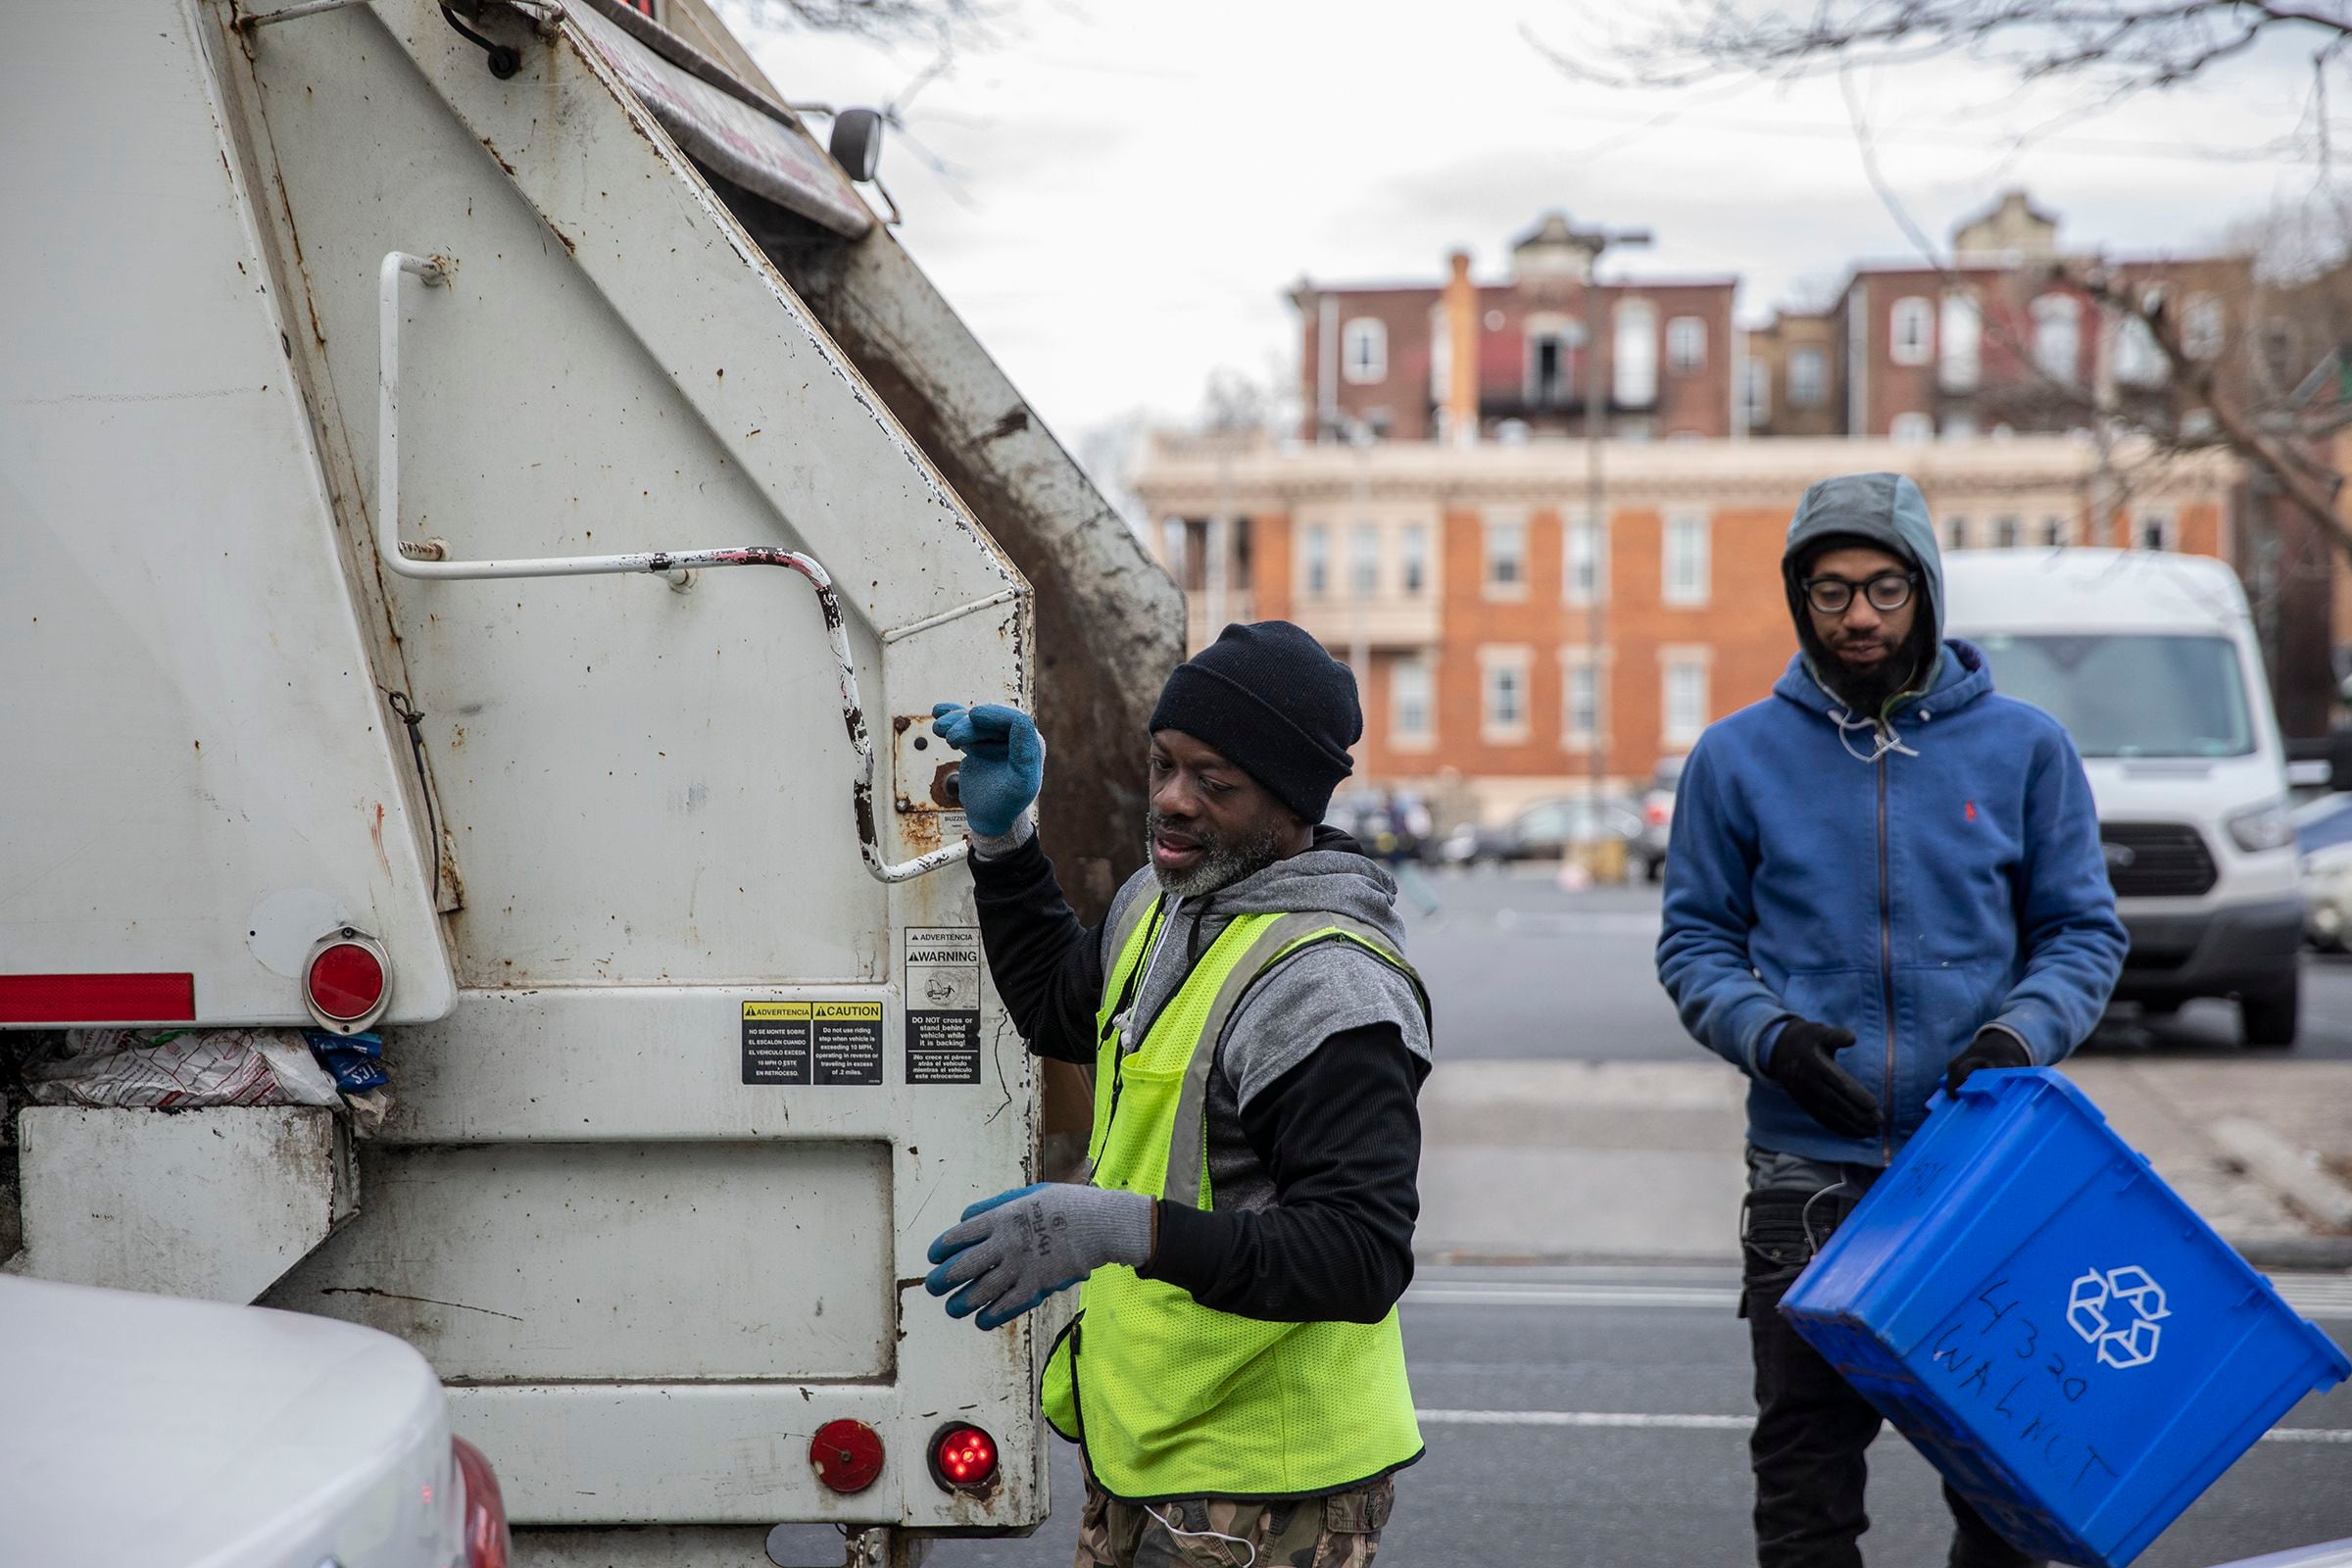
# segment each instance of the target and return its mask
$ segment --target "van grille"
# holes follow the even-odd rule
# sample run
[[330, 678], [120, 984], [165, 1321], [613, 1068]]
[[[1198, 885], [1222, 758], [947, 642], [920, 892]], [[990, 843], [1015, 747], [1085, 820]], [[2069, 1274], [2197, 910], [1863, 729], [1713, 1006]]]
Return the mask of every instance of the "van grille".
[[2203, 839], [2193, 826], [2174, 823], [2102, 823], [2099, 830], [2111, 881], [2118, 897], [2191, 897], [2204, 894], [2214, 886], [2218, 872]]

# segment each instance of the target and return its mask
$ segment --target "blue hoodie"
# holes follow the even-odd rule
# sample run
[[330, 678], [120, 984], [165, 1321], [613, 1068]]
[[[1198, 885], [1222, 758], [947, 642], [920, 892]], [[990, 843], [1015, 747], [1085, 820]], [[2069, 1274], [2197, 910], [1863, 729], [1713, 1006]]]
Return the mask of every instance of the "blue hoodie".
[[[2070, 738], [2048, 713], [1995, 692], [1981, 652], [1964, 641], [1943, 642], [1940, 558], [1924, 498], [1908, 477], [1869, 473], [1825, 480], [1809, 489], [1791, 522], [1783, 571], [1801, 641], [1812, 647], [1798, 573], [1829, 535], [1855, 536], [1917, 564], [1935, 673], [1878, 715], [1855, 714], [1819, 680], [1800, 652], [1768, 698], [1708, 727], [1680, 778], [1666, 873], [1658, 972], [1691, 1036], [1749, 1074], [1749, 1136], [1760, 1147], [1828, 1161], [1885, 1165], [1918, 1126], [1949, 1061], [1988, 1025], [2016, 1035], [2038, 1065], [2065, 1058], [2100, 1019], [2128, 945], [2106, 871], [2090, 789]], [[1881, 1136], [1847, 1141], [1813, 1121], [1765, 1071], [1779, 1027], [1795, 1016], [1849, 1029], [1858, 1041], [1837, 1059], [1880, 1099]]]

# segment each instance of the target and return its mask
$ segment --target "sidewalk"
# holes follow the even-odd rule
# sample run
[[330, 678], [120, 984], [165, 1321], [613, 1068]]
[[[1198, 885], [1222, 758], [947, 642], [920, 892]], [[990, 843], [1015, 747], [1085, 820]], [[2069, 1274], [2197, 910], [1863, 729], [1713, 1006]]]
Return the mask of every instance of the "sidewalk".
[[[1422, 1212], [1416, 1250], [1426, 1261], [1737, 1261], [1737, 1209], [1742, 1189], [1743, 1079], [1730, 1066], [1706, 1060], [1671, 1063], [1470, 1060], [1443, 1063], [1423, 1091]], [[2098, 1055], [2068, 1064], [2067, 1070], [2160, 1175], [2250, 1259], [2266, 1267], [2352, 1267], [2352, 1236], [2320, 1234], [2270, 1186], [2236, 1170], [2205, 1129], [2233, 1116], [2264, 1124], [2297, 1149], [2314, 1151], [2339, 1170], [2352, 1160], [2352, 1062], [2301, 1062], [2257, 1058], [2164, 1061]]]

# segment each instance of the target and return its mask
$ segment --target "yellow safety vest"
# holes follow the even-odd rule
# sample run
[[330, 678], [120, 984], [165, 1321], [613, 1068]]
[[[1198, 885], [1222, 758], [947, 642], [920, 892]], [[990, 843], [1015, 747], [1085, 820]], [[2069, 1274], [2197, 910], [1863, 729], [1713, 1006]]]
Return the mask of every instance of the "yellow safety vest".
[[[1411, 1462], [1424, 1451], [1411, 1399], [1397, 1313], [1376, 1323], [1265, 1321], [1203, 1307], [1186, 1291], [1115, 1264], [1097, 1269], [1081, 1288], [1078, 1315], [1054, 1346], [1042, 1382], [1044, 1414], [1062, 1436], [1081, 1443], [1096, 1480], [1111, 1494], [1142, 1502], [1193, 1496], [1282, 1497], [1341, 1491]], [[1205, 1148], [1205, 1102], [1219, 1037], [1250, 985], [1278, 960], [1310, 944], [1343, 940], [1362, 947], [1420, 985], [1410, 966], [1370, 927], [1326, 912], [1236, 916], [1200, 959], [1133, 1054], [1122, 1054], [1115, 1014], [1161, 922], [1159, 899], [1131, 913], [1097, 1013], [1099, 1053], [1089, 1168], [1093, 1185], [1213, 1209]]]

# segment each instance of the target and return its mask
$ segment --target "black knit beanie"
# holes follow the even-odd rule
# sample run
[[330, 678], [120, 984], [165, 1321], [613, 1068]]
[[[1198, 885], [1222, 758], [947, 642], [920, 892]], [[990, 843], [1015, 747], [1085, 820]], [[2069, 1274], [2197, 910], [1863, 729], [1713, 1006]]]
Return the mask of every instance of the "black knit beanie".
[[1279, 620], [1227, 626], [1216, 642], [1171, 672], [1150, 721], [1150, 730], [1176, 729], [1215, 749], [1308, 823], [1321, 822], [1335, 788], [1353, 771], [1348, 749], [1362, 737], [1362, 719], [1353, 673], [1298, 625]]

